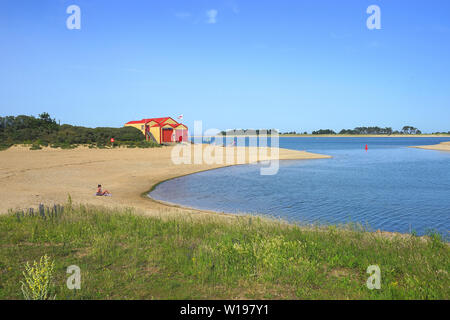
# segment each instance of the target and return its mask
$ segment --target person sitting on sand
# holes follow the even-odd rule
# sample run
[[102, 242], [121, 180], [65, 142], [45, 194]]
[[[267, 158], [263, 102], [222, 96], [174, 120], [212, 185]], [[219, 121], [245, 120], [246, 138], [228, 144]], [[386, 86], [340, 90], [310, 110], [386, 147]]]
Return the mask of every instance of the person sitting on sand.
[[102, 191], [102, 187], [101, 184], [99, 184], [97, 190], [96, 196], [106, 196], [111, 195], [109, 191], [108, 190]]

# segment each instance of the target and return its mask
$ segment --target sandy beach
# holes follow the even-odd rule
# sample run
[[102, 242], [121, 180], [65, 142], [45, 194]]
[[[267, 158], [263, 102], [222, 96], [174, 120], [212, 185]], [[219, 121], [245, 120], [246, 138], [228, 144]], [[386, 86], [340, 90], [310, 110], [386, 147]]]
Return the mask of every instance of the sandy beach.
[[442, 142], [442, 143], [435, 145], [416, 146], [412, 146], [412, 148], [416, 148], [432, 150], [445, 151], [450, 151], [450, 142]]
[[[174, 164], [171, 157], [174, 147], [166, 147], [150, 149], [129, 149], [125, 148], [105, 149], [90, 149], [86, 147], [80, 147], [70, 150], [66, 150], [47, 148], [32, 151], [27, 147], [16, 146], [0, 152], [0, 213], [5, 213], [10, 209], [24, 209], [37, 206], [41, 203], [46, 205], [61, 204], [65, 203], [70, 195], [74, 203], [98, 205], [110, 207], [133, 208], [148, 214], [161, 214], [161, 212], [170, 212], [179, 213], [186, 210], [190, 212], [194, 210], [168, 206], [151, 200], [141, 195], [146, 192], [161, 181], [197, 172], [242, 163], [237, 160], [238, 149], [246, 154], [245, 163], [249, 163], [249, 148], [239, 147], [215, 147], [214, 152], [223, 153], [224, 164]], [[283, 160], [313, 159], [330, 158], [329, 156], [300, 151], [280, 149], [278, 159]], [[95, 197], [97, 184], [101, 184], [112, 193], [113, 197]], [[233, 149], [235, 156], [232, 163], [225, 161], [225, 155]], [[269, 154], [267, 157], [261, 156], [256, 160], [263, 161], [275, 156]], [[190, 158], [194, 159], [194, 151]]]

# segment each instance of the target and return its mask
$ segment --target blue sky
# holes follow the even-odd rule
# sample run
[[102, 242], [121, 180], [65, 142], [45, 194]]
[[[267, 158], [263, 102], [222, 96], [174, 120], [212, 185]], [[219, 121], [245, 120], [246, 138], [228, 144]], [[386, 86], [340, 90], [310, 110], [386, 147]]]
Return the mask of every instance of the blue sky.
[[[193, 120], [202, 120], [204, 128], [277, 128], [283, 131], [309, 131], [321, 128], [341, 129], [364, 125], [392, 126], [395, 130], [405, 125], [412, 125], [426, 131], [450, 131], [450, 0], [385, 1], [345, 0], [340, 1], [310, 0], [258, 0], [184, 1], [160, 0], [76, 0], [66, 1], [0, 0], [0, 115], [36, 114], [46, 111], [64, 123], [89, 126], [121, 126], [124, 122], [149, 117], [184, 115], [186, 124], [192, 127]], [[73, 3], [81, 8], [81, 30], [67, 30], [66, 25], [66, 8]], [[374, 3], [381, 8], [381, 30], [368, 30], [366, 8]]]

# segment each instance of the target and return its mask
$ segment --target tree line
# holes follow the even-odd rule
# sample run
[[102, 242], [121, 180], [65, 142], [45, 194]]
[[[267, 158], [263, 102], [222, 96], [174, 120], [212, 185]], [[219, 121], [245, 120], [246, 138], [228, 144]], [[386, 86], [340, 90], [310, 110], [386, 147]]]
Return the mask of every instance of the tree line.
[[[31, 144], [33, 149], [39, 149], [43, 146], [50, 146], [56, 148], [72, 148], [78, 145], [88, 145], [91, 147], [103, 148], [109, 146], [115, 146], [124, 145], [130, 147], [152, 147], [155, 143], [145, 142], [145, 137], [140, 130], [132, 127], [112, 128], [106, 127], [90, 128], [65, 124], [61, 125], [47, 113], [45, 112], [36, 117], [23, 115], [0, 117], [0, 149], [4, 149], [16, 144]], [[114, 138], [114, 145], [109, 141]]]
[[381, 128], [376, 126], [374, 127], [357, 127], [353, 129], [344, 129], [339, 132], [339, 134], [359, 135], [370, 134], [384, 135], [401, 134], [422, 134], [421, 130], [418, 129], [412, 126], [405, 126], [400, 130], [394, 130], [390, 127]]
[[[384, 128], [375, 126], [373, 127], [357, 127], [353, 129], [342, 129], [341, 131], [337, 132], [331, 129], [323, 129], [312, 131], [312, 135], [334, 135], [338, 134], [343, 135], [415, 135], [422, 134], [421, 130], [412, 126], [405, 126], [400, 130], [394, 130], [390, 127], [386, 127]], [[307, 134], [307, 132], [299, 133], [294, 131], [283, 133], [286, 134]], [[438, 134], [443, 134], [441, 133], [435, 133]], [[450, 134], [450, 130], [448, 133]]]

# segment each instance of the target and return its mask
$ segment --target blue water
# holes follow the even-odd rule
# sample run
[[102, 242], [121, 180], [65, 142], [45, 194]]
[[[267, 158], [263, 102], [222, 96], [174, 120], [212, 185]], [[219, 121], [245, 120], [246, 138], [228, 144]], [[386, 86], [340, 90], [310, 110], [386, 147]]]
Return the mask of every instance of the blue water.
[[[280, 138], [280, 147], [332, 155], [333, 159], [281, 161], [278, 174], [273, 176], [260, 176], [260, 164], [236, 166], [198, 173], [168, 181], [158, 186], [151, 194], [153, 198], [194, 208], [223, 212], [264, 214], [298, 223], [341, 224], [350, 222], [359, 223], [373, 230], [381, 229], [386, 231], [409, 232], [414, 231], [421, 235], [432, 229], [448, 237], [450, 226], [450, 152], [405, 148], [412, 145], [436, 144], [450, 139], [446, 138]], [[369, 148], [367, 152], [363, 149], [367, 143]]]

